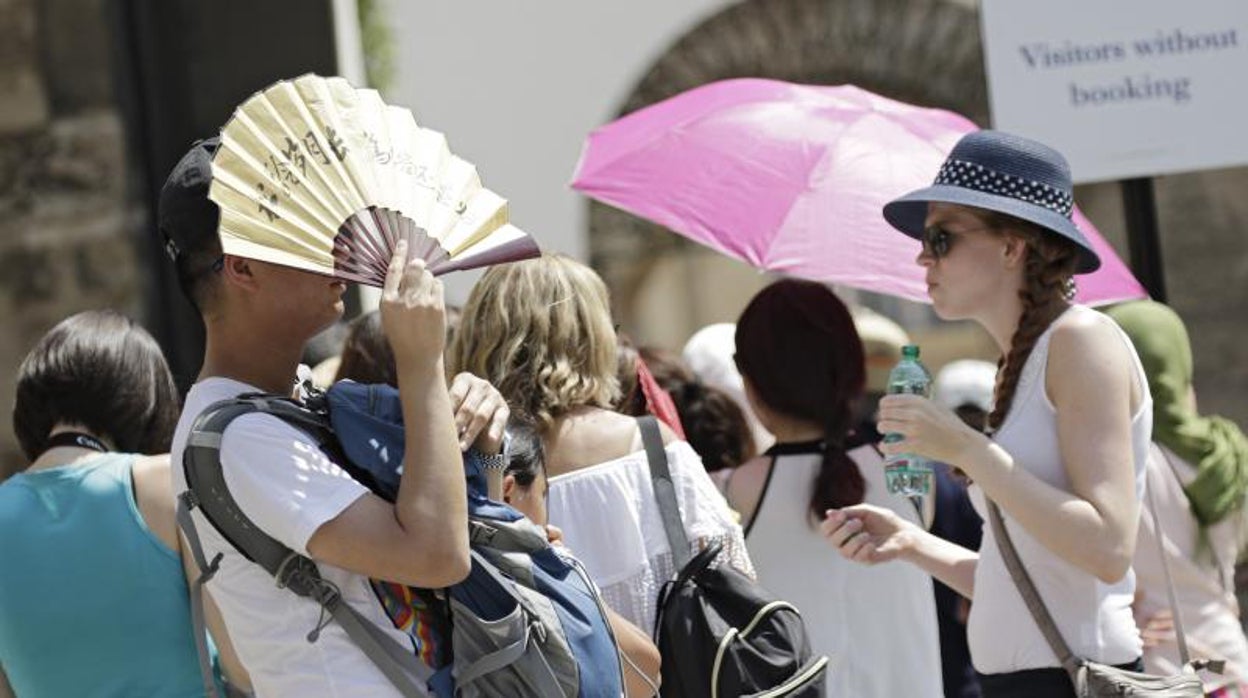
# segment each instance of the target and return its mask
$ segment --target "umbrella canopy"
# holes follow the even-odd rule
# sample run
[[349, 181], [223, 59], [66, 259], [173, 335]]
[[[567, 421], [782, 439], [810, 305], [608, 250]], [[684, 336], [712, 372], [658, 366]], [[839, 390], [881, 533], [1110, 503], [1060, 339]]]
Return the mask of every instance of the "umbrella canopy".
[[[809, 86], [762, 79], [734, 79], [704, 85], [623, 117], [590, 133], [571, 186], [590, 197], [659, 224], [697, 242], [761, 269], [928, 302], [923, 270], [915, 262], [921, 244], [891, 228], [881, 214], [885, 202], [931, 183], [953, 144], [977, 126], [956, 113], [904, 104], [853, 86]], [[1073, 220], [1086, 233], [1104, 263], [1096, 273], [1079, 277], [1079, 301], [1094, 304], [1147, 296], [1145, 291], [1089, 221], [1076, 209]]]

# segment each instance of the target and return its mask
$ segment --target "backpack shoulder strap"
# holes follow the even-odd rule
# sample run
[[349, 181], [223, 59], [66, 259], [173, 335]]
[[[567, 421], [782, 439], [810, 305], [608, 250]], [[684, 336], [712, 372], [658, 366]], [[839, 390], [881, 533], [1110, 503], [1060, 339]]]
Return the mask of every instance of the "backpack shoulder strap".
[[[222, 556], [219, 552], [209, 564], [206, 559], [189, 510], [197, 508], [222, 536], [248, 559], [274, 576], [277, 586], [287, 588], [299, 596], [314, 599], [345, 630], [351, 639], [405, 697], [428, 696], [426, 686], [433, 673], [425, 663], [342, 600], [338, 587], [322, 578], [314, 561], [294, 551], [265, 533], [246, 516], [228, 490], [219, 458], [222, 439], [226, 427], [237, 417], [257, 412], [273, 415], [304, 431], [322, 446], [334, 440], [327, 415], [303, 407], [286, 398], [262, 395], [248, 395], [211, 404], [194, 422], [183, 453], [183, 467], [189, 489], [178, 496], [178, 523], [186, 537], [201, 574], [191, 587], [192, 616], [207, 695], [216, 695], [204, 639], [202, 588], [217, 572]], [[308, 642], [315, 642], [323, 625], [319, 625], [308, 634]]]
[[636, 418], [641, 432], [648, 460], [653, 488], [676, 569], [681, 570], [690, 559], [690, 545], [680, 517], [680, 511], [673, 479], [670, 471], [657, 420], [651, 414]]
[[293, 552], [261, 530], [245, 515], [228, 489], [220, 459], [220, 449], [225, 428], [235, 419], [246, 414], [258, 412], [274, 414], [275, 410], [267, 404], [275, 398], [261, 397], [245, 397], [213, 403], [197, 417], [188, 436], [183, 455], [183, 468], [189, 490], [181, 496], [186, 497], [188, 510], [198, 508], [218, 532], [249, 560], [259, 565], [275, 577], [287, 569]]

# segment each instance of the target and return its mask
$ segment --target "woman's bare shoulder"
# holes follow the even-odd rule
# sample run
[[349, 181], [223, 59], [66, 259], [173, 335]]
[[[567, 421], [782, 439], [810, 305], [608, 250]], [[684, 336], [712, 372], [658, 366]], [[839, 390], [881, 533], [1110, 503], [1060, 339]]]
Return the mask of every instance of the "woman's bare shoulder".
[[1057, 363], [1076, 365], [1083, 363], [1095, 364], [1104, 361], [1125, 361], [1130, 365], [1130, 348], [1111, 318], [1093, 310], [1082, 308], [1080, 312], [1068, 312], [1055, 321], [1050, 342], [1050, 365]]
[[1116, 392], [1122, 390], [1129, 394], [1133, 410], [1142, 397], [1140, 381], [1135, 379], [1136, 363], [1129, 342], [1109, 317], [1090, 309], [1081, 312], [1067, 313], [1056, 321], [1050, 342], [1046, 385], [1051, 399], [1066, 394], [1075, 397], [1098, 391]]
[[680, 437], [676, 433], [669, 425], [661, 420], [657, 420], [664, 444], [667, 445], [675, 441], [679, 441]]
[[760, 455], [734, 468], [724, 487], [724, 494], [731, 507], [739, 513], [743, 523], [748, 522], [752, 517], [762, 495], [772, 461], [769, 456]]
[[171, 462], [168, 453], [154, 456], [137, 456], [132, 468], [132, 474], [136, 504], [149, 529], [172, 550], [178, 550], [177, 532], [175, 517], [175, 496], [172, 480]]
[[589, 412], [560, 418], [552, 428], [546, 443], [547, 468], [553, 476], [620, 458], [641, 449], [641, 441], [635, 418], [603, 409], [596, 409]]
[[1052, 341], [1054, 346], [1103, 341], [1111, 338], [1118, 339], [1117, 326], [1111, 318], [1091, 308], [1079, 306], [1072, 311], [1064, 313], [1054, 321]]
[[168, 494], [171, 501], [173, 497], [173, 491], [171, 461], [169, 454], [160, 454], [151, 456], [136, 456], [132, 468], [133, 475], [137, 483], [142, 480], [141, 484], [135, 485], [156, 494]]

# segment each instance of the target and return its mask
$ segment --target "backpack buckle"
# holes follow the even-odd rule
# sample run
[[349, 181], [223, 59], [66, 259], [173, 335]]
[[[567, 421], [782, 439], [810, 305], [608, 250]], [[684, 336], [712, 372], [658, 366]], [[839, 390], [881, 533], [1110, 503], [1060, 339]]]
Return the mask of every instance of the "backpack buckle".
[[189, 510], [194, 510], [200, 506], [200, 500], [193, 490], [188, 489], [179, 494], [178, 497], [185, 502], [186, 508]]
[[282, 560], [274, 574], [275, 581], [278, 588], [287, 588], [299, 595], [317, 597], [315, 592], [321, 580], [319, 570], [311, 559], [292, 551]]

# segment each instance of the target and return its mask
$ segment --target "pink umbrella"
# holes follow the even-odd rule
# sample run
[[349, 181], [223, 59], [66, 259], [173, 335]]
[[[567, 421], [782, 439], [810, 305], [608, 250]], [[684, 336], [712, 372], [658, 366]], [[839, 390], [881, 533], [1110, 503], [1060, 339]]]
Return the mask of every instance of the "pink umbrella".
[[[894, 230], [880, 213], [885, 202], [929, 184], [956, 140], [978, 127], [965, 118], [949, 111], [912, 106], [851, 86], [809, 86], [762, 79], [734, 79], [703, 85], [596, 129], [589, 137], [571, 186], [593, 198], [662, 225], [697, 242], [761, 269], [928, 302], [922, 270], [914, 261], [921, 248], [918, 242]], [[1096, 304], [1146, 296], [1146, 292], [1088, 220], [1076, 209], [1073, 220], [1087, 235], [1103, 261], [1100, 270], [1079, 278], [1079, 301]]]

